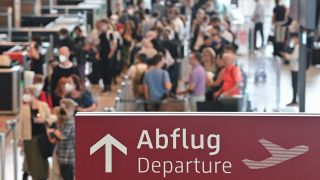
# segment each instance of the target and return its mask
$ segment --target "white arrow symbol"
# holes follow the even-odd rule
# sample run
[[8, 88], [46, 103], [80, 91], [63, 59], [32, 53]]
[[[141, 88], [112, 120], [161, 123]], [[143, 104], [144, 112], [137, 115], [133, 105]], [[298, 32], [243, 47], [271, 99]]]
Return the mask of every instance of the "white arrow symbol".
[[264, 160], [260, 161], [255, 161], [247, 159], [244, 159], [243, 162], [246, 165], [251, 169], [263, 169], [278, 165], [279, 164], [284, 163], [284, 162], [292, 159], [302, 155], [308, 152], [309, 151], [309, 147], [304, 145], [298, 146], [295, 147], [290, 149], [286, 149], [275, 144], [265, 139], [262, 139], [258, 141], [269, 151], [272, 156]]
[[125, 146], [109, 134], [108, 134], [98, 142], [90, 148], [90, 156], [94, 154], [97, 151], [104, 146], [105, 146], [105, 172], [108, 173], [112, 173], [112, 146], [116, 147], [119, 150], [124, 154], [127, 155], [127, 147]]

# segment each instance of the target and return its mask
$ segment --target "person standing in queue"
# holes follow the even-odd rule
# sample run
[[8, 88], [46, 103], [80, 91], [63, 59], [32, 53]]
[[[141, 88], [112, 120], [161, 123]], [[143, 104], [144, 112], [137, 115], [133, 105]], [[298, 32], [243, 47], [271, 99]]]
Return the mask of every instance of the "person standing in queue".
[[43, 68], [44, 60], [40, 53], [40, 49], [39, 44], [35, 41], [31, 41], [30, 44], [27, 49], [27, 56], [29, 60], [30, 58], [30, 70], [34, 72], [36, 73], [34, 74], [39, 74], [43, 75]]
[[96, 110], [97, 106], [97, 104], [93, 98], [91, 92], [85, 89], [81, 83], [81, 81], [79, 77], [75, 75], [71, 75], [69, 78], [69, 82], [68, 83], [70, 87], [68, 90], [68, 93], [67, 98], [74, 100], [78, 105], [76, 111], [79, 112], [92, 112]]
[[236, 54], [235, 50], [232, 45], [228, 45], [224, 48], [224, 52], [222, 57], [224, 62], [224, 68], [221, 72], [221, 74], [215, 84], [219, 84], [223, 83], [220, 90], [214, 93], [215, 98], [222, 97], [229, 97], [236, 96], [241, 94], [241, 89], [242, 75], [241, 70], [236, 64]]
[[[150, 61], [152, 61], [152, 65], [149, 69], [144, 75], [143, 80], [145, 100], [158, 101], [163, 100], [168, 93], [169, 93], [172, 88], [172, 85], [169, 74], [168, 72], [162, 69], [163, 64], [162, 59], [163, 61], [163, 56], [159, 54], [158, 54]], [[148, 105], [148, 110], [151, 111], [158, 111], [160, 107], [160, 103], [153, 103], [152, 105]]]
[[49, 166], [47, 158], [44, 155], [44, 153], [40, 143], [42, 138], [47, 138], [47, 134], [45, 124], [50, 122], [51, 116], [50, 109], [47, 103], [38, 100], [35, 96], [36, 89], [33, 87], [29, 87], [25, 89], [23, 97], [22, 96], [23, 102], [19, 116], [20, 118], [20, 122], [18, 125], [18, 134], [19, 140], [23, 146], [25, 157], [26, 168], [29, 175], [31, 175], [33, 179], [38, 180], [44, 180], [48, 179]]
[[292, 53], [290, 53], [282, 52], [281, 54], [284, 59], [289, 61], [290, 62], [290, 66], [292, 78], [293, 100], [286, 106], [298, 106], [298, 100], [297, 102], [298, 92], [298, 81], [299, 63], [299, 56], [300, 42], [298, 33], [293, 33], [289, 36], [291, 37], [291, 42], [293, 46], [293, 50]]
[[188, 94], [190, 95], [191, 103], [191, 111], [196, 113], [197, 109], [197, 103], [199, 102], [203, 102], [207, 99], [205, 98], [206, 88], [206, 74], [205, 70], [201, 64], [202, 58], [201, 54], [197, 52], [195, 52], [191, 54], [189, 58], [189, 62], [192, 67], [192, 71], [189, 80], [189, 86], [187, 90], [183, 92], [179, 93], [180, 94]]
[[59, 129], [50, 129], [47, 131], [51, 134], [50, 138], [51, 142], [56, 143], [56, 153], [60, 172], [63, 180], [73, 180], [75, 175], [75, 120], [74, 116], [75, 110], [78, 104], [71, 99], [62, 99], [60, 103], [61, 105], [59, 108], [59, 120], [57, 123]]
[[280, 0], [275, 0], [276, 7], [273, 10], [273, 15], [272, 22], [274, 25], [275, 36], [274, 43], [274, 53], [272, 53], [276, 56], [280, 56], [280, 53], [283, 49], [285, 45], [286, 28], [284, 25], [286, 21], [287, 17], [287, 11], [285, 6], [280, 4]]
[[79, 75], [77, 74], [79, 74], [77, 69], [75, 65], [70, 60], [70, 51], [68, 47], [64, 46], [59, 49], [59, 64], [53, 71], [53, 73], [51, 79], [51, 92], [55, 90], [59, 81], [61, 77], [68, 77], [73, 74]]
[[101, 27], [101, 31], [99, 37], [100, 42], [99, 47], [99, 52], [101, 60], [101, 75], [103, 80], [104, 88], [102, 92], [104, 93], [109, 92], [111, 92], [112, 76], [113, 69], [112, 65], [112, 61], [116, 51], [117, 47], [117, 43], [114, 39], [112, 33], [110, 33], [110, 36], [107, 36], [108, 27], [108, 23], [109, 23], [107, 20], [103, 19], [100, 23]]

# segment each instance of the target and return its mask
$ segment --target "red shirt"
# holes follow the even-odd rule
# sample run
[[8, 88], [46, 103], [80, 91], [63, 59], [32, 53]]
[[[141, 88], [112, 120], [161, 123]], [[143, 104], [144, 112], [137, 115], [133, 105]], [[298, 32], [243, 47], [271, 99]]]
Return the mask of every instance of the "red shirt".
[[51, 110], [52, 110], [53, 107], [52, 100], [51, 96], [46, 94], [46, 92], [42, 91], [39, 97], [39, 100], [43, 102], [46, 102]]
[[[230, 91], [236, 84], [241, 82], [242, 81], [242, 77], [241, 72], [239, 67], [238, 67], [234, 64], [232, 64], [225, 68], [225, 70], [223, 80], [222, 93], [225, 93]], [[231, 96], [239, 95], [240, 93], [240, 87], [238, 87], [230, 93], [230, 97]]]

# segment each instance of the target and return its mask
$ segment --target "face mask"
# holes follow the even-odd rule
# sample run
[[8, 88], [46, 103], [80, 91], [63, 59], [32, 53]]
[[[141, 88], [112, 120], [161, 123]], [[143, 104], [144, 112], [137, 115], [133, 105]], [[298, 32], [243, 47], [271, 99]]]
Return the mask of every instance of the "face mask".
[[22, 99], [24, 103], [28, 103], [31, 102], [31, 95], [29, 94], [24, 94], [22, 97]]
[[66, 83], [64, 89], [65, 87], [65, 89], [68, 93], [72, 92], [75, 88], [74, 85], [70, 84], [71, 83]]
[[67, 57], [63, 55], [60, 55], [59, 58], [60, 63], [63, 63], [67, 61]]
[[294, 48], [295, 44], [294, 41], [290, 41], [289, 46], [290, 48]]
[[59, 113], [62, 117], [63, 116], [67, 115], [66, 111], [62, 108], [61, 108]]
[[38, 97], [39, 97], [41, 93], [43, 88], [43, 84], [36, 84], [34, 85], [35, 91], [35, 96]]
[[213, 45], [214, 47], [220, 44], [220, 42], [218, 41], [213, 41], [212, 43], [212, 47]]
[[65, 37], [61, 35], [62, 36], [59, 36], [60, 41], [61, 40], [64, 40], [65, 38]]

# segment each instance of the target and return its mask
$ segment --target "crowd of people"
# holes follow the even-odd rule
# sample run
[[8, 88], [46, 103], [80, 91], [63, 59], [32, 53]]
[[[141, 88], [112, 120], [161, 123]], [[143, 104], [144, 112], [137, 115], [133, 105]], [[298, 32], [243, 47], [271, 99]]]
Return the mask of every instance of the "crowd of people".
[[[41, 39], [35, 36], [26, 51], [30, 61], [30, 70], [36, 74], [33, 80], [33, 84], [25, 88], [20, 120], [20, 139], [25, 153], [24, 168], [24, 180], [30, 175], [33, 179], [42, 180], [57, 175], [57, 170], [64, 180], [74, 179], [75, 165], [75, 124], [74, 116], [76, 112], [91, 112], [97, 110], [98, 104], [90, 90], [92, 86], [101, 86], [101, 94], [112, 94], [112, 86], [117, 84], [117, 77], [127, 75], [132, 83], [132, 90], [135, 99], [142, 99], [146, 101], [144, 111], [159, 111], [161, 101], [171, 96], [186, 96], [190, 98], [190, 111], [197, 111], [197, 104], [203, 102], [218, 102], [221, 98], [241, 95], [244, 91], [245, 75], [237, 62], [237, 36], [231, 29], [231, 23], [228, 17], [216, 12], [212, 6], [212, 1], [197, 1], [189, 13], [182, 7], [176, 7], [174, 3], [169, 6], [162, 0], [158, 0], [153, 3], [153, 10], [145, 9], [141, 6], [134, 6], [130, 5], [124, 10], [118, 5], [118, 12], [96, 22], [92, 32], [84, 33], [82, 27], [76, 27], [72, 33], [65, 29], [61, 29], [59, 33], [60, 42], [57, 48], [57, 53], [50, 63], [51, 72], [46, 78], [43, 71], [44, 59], [40, 53]], [[285, 53], [278, 50], [276, 45], [275, 53], [281, 54], [285, 58], [292, 61], [292, 71], [293, 81], [296, 82], [299, 38], [293, 33], [292, 38], [296, 47], [292, 53]], [[182, 82], [184, 88], [177, 88], [181, 80], [179, 76], [179, 59], [188, 59], [192, 68], [188, 81]], [[252, 19], [255, 23], [255, 32], [260, 31], [263, 40], [264, 36], [263, 29], [264, 9], [258, 0], [258, 5]], [[278, 21], [283, 21], [283, 8], [276, 4], [274, 21], [276, 25]], [[187, 33], [191, 34], [190, 41], [190, 47], [183, 47]], [[48, 157], [53, 157], [53, 170], [49, 173]], [[294, 84], [295, 94], [292, 104], [297, 102], [296, 96], [297, 84]], [[191, 32], [187, 32], [187, 21], [191, 21]], [[87, 63], [91, 64], [90, 73], [85, 72]], [[188, 49], [189, 55], [184, 57], [184, 48]], [[86, 82], [90, 82], [91, 87], [86, 86]]]

